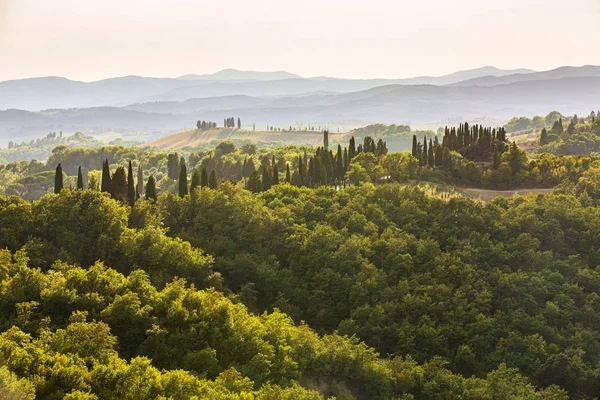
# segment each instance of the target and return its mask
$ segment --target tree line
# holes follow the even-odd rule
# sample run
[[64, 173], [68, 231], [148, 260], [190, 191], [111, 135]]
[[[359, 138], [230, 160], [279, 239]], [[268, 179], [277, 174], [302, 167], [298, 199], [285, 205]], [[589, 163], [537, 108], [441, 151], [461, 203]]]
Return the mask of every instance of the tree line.
[[[231, 118], [225, 118], [224, 121], [224, 127], [227, 128], [235, 128], [236, 126], [236, 121], [234, 117], [229, 117]], [[240, 129], [241, 129], [241, 120], [238, 116], [237, 121], [237, 128]]]
[[198, 130], [203, 130], [215, 129], [217, 126], [216, 122], [209, 122], [202, 120], [198, 120], [196, 124]]

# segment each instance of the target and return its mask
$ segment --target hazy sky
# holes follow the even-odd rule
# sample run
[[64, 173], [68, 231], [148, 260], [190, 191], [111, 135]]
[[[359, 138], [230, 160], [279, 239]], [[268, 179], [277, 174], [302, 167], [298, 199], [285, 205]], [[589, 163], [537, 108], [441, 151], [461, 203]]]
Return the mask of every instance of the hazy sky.
[[173, 77], [189, 73], [209, 73], [226, 68], [253, 70], [285, 70], [305, 76], [323, 75], [358, 78], [375, 77], [399, 78], [420, 75], [439, 75], [462, 69], [491, 65], [503, 68], [523, 67], [542, 70], [562, 65], [600, 64], [600, 0], [292, 0], [219, 0], [215, 1], [169, 0], [0, 0], [0, 80], [39, 76], [56, 75], [85, 81], [123, 75], [164, 76]]

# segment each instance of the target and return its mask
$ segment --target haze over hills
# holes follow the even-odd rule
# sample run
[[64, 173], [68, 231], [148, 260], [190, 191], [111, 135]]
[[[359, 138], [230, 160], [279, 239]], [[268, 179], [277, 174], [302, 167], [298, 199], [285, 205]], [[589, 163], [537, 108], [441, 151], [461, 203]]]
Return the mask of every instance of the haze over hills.
[[177, 79], [188, 80], [233, 81], [239, 81], [252, 80], [265, 81], [287, 79], [302, 78], [301, 76], [284, 71], [267, 72], [253, 71], [242, 71], [234, 69], [225, 69], [212, 74], [200, 74], [202, 75], [189, 74], [178, 77]]
[[588, 66], [576, 67], [566, 66], [547, 71], [526, 73], [519, 73], [504, 75], [496, 75], [482, 76], [451, 84], [455, 86], [491, 86], [519, 82], [537, 80], [545, 80], [582, 77], [600, 77], [600, 66], [586, 65]]
[[193, 126], [198, 119], [221, 122], [225, 117], [234, 116], [242, 118], [244, 128], [251, 128], [253, 123], [262, 128], [267, 125], [298, 126], [317, 123], [323, 126], [334, 126], [354, 127], [377, 122], [386, 123], [410, 123], [416, 126], [459, 116], [465, 119], [474, 119], [482, 116], [507, 120], [516, 115], [541, 115], [555, 109], [567, 114], [582, 113], [600, 107], [600, 77], [585, 78], [569, 78], [520, 82], [494, 86], [476, 86], [388, 85], [351, 93], [325, 94], [314, 94], [305, 96], [265, 98], [246, 96], [233, 96], [186, 100], [182, 102], [160, 102], [136, 104], [126, 107], [101, 107], [30, 112], [12, 110], [0, 111], [0, 131], [3, 137], [14, 136], [16, 132], [47, 132], [49, 126], [62, 126], [66, 129], [79, 130], [91, 127], [116, 127], [129, 129], [150, 130], [176, 129]]
[[440, 77], [420, 77], [408, 79], [374, 79], [356, 80], [321, 77], [278, 79], [284, 72], [262, 73], [228, 70], [196, 79], [186, 78], [151, 78], [128, 76], [87, 83], [55, 77], [0, 82], [0, 109], [10, 109], [0, 112], [0, 146], [17, 137], [27, 141], [62, 126], [67, 131], [105, 132], [107, 128], [152, 132], [171, 131], [193, 126], [198, 119], [221, 123], [224, 117], [239, 116], [247, 129], [255, 124], [263, 130], [267, 125], [300, 127], [312, 124], [348, 129], [376, 122], [410, 124], [416, 127], [433, 124], [446, 119], [478, 119], [507, 120], [516, 115], [531, 116], [558, 110], [566, 114], [585, 113], [600, 107], [600, 66], [564, 67], [542, 72], [529, 72], [521, 70], [501, 70], [491, 67], [458, 72]]
[[152, 101], [181, 101], [193, 98], [235, 95], [264, 96], [274, 96], [295, 95], [318, 91], [327, 91], [343, 93], [364, 90], [384, 85], [395, 84], [415, 85], [424, 84], [445, 85], [463, 80], [486, 76], [503, 76], [508, 74], [528, 72], [530, 70], [503, 70], [492, 67], [484, 67], [477, 69], [457, 72], [439, 77], [420, 77], [404, 79], [344, 79], [329, 77], [305, 78], [286, 72], [264, 72], [225, 70], [209, 75], [187, 75], [177, 78], [154, 78], [135, 76], [125, 76], [90, 82], [75, 81], [59, 77], [47, 77], [13, 80], [0, 82], [0, 109], [20, 109], [34, 111], [57, 108], [91, 107], [102, 106], [123, 106], [134, 103]]

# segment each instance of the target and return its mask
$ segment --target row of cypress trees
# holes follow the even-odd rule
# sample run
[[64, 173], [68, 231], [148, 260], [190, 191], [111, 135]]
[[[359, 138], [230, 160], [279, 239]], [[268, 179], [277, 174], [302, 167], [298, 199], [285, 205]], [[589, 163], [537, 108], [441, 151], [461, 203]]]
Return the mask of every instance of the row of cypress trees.
[[478, 125], [469, 126], [469, 123], [459, 124], [459, 127], [445, 128], [441, 144], [435, 135], [433, 140], [424, 136], [423, 142], [418, 141], [417, 136], [413, 134], [412, 151], [412, 155], [419, 160], [421, 166], [427, 166], [431, 168], [449, 166], [451, 158], [450, 152], [455, 151], [461, 154], [463, 157], [472, 161], [496, 161], [499, 157], [508, 147], [505, 128], [501, 127], [496, 129], [488, 128]]
[[[365, 137], [364, 142], [357, 147], [355, 138], [351, 137], [348, 147], [342, 148], [339, 144], [336, 153], [329, 149], [328, 136], [329, 131], [323, 131], [323, 147], [317, 148], [315, 155], [308, 158], [306, 153], [298, 158], [298, 169], [291, 175], [290, 166], [286, 163], [285, 181], [298, 186], [314, 187], [324, 185], [335, 185], [343, 182], [350, 163], [351, 159], [361, 152], [370, 152], [379, 157], [387, 154], [387, 145], [381, 138], [377, 143], [370, 137]], [[133, 206], [145, 187], [145, 198], [155, 200], [157, 191], [155, 178], [151, 175], [144, 188], [142, 165], [138, 165], [137, 184], [134, 179], [132, 162], [129, 161], [127, 172], [123, 166], [119, 166], [111, 176], [108, 160], [104, 160], [102, 168], [101, 191], [109, 193], [114, 198]], [[198, 187], [206, 187], [217, 189], [218, 181], [214, 168], [208, 175], [208, 170], [204, 167], [193, 171], [190, 184], [188, 185], [187, 166], [184, 157], [178, 158], [177, 152], [168, 155], [167, 163], [168, 177], [178, 181], [177, 190], [179, 196], [184, 197]], [[273, 185], [278, 184], [280, 180], [278, 168], [273, 155], [271, 165], [263, 165], [259, 171], [255, 170], [253, 164], [244, 160], [244, 170], [250, 166], [252, 171], [246, 182], [246, 187], [254, 192], [268, 189]], [[63, 177], [62, 166], [58, 164], [55, 177], [55, 193], [59, 193], [63, 186]], [[84, 184], [81, 167], [78, 168], [77, 189], [84, 189]]]
[[[314, 156], [308, 157], [305, 151], [303, 155], [298, 156], [297, 169], [291, 174], [289, 162], [286, 165], [285, 182], [297, 186], [316, 187], [324, 185], [339, 185], [345, 183], [345, 176], [352, 159], [361, 153], [372, 153], [379, 158], [387, 154], [388, 150], [385, 142], [381, 139], [377, 142], [369, 136], [365, 137], [363, 143], [356, 146], [356, 139], [352, 136], [347, 147], [342, 148], [338, 143], [336, 154], [329, 148], [328, 131], [323, 132], [323, 146], [317, 148]], [[267, 191], [271, 186], [279, 183], [279, 171], [273, 155], [271, 165], [263, 165], [258, 171], [254, 171], [254, 164], [244, 162], [244, 171], [249, 164], [251, 172], [246, 182], [246, 188], [254, 192]]]
[[183, 198], [188, 194], [193, 192], [198, 187], [208, 187], [215, 190], [218, 186], [218, 182], [215, 169], [212, 169], [209, 177], [206, 167], [200, 170], [194, 169], [188, 191], [187, 167], [183, 156], [180, 161], [180, 170], [178, 178], [178, 195]]
[[[150, 175], [147, 183], [144, 188], [143, 179], [143, 170], [141, 164], [138, 166], [137, 177], [137, 185], [134, 179], [132, 162], [129, 161], [127, 173], [123, 166], [119, 166], [111, 176], [108, 160], [104, 160], [102, 168], [102, 176], [100, 190], [109, 193], [111, 197], [129, 204], [133, 206], [140, 197], [143, 189], [145, 189], [145, 195], [146, 199], [156, 199], [157, 195], [156, 182], [154, 176]], [[60, 163], [56, 166], [55, 177], [54, 193], [59, 193], [64, 188], [63, 171]], [[81, 165], [78, 169], [77, 186], [77, 190], [84, 190], [84, 183]]]
[[[141, 164], [138, 166], [137, 177], [137, 184], [134, 180], [132, 162], [129, 160], [127, 172], [123, 166], [119, 166], [111, 176], [108, 160], [104, 160], [102, 170], [101, 191], [110, 193], [111, 197], [129, 204], [133, 206], [140, 196], [143, 188], [143, 172]], [[145, 192], [146, 198], [156, 199], [156, 183], [154, 177], [151, 175], [145, 188]]]

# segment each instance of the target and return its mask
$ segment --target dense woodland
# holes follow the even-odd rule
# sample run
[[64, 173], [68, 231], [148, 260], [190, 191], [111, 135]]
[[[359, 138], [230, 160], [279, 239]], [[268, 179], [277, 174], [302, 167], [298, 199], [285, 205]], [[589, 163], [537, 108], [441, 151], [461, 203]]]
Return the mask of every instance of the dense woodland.
[[258, 195], [226, 182], [217, 189], [199, 188], [183, 198], [166, 192], [154, 200], [140, 200], [132, 207], [99, 191], [64, 189], [31, 204], [18, 198], [0, 198], [1, 254], [1, 325], [0, 349], [11, 390], [37, 394], [40, 398], [191, 398], [240, 398], [252, 394], [260, 398], [318, 398], [322, 395], [343, 398], [514, 398], [564, 399], [568, 395], [582, 399], [598, 391], [596, 369], [599, 339], [595, 322], [595, 263], [598, 256], [596, 208], [584, 207], [575, 195], [509, 199], [485, 205], [465, 198], [443, 200], [399, 184], [365, 185], [338, 190], [326, 186], [315, 189], [279, 184]]
[[[0, 297], [0, 391], [19, 399], [140, 399], [237, 398], [438, 399], [593, 399], [600, 391], [599, 271], [600, 253], [600, 158], [547, 155], [532, 160], [502, 129], [463, 124], [438, 135], [412, 136], [413, 151], [389, 152], [387, 142], [377, 135], [353, 138], [346, 144], [329, 145], [329, 132], [323, 132], [323, 146], [264, 149], [225, 141], [212, 150], [178, 154], [115, 146], [93, 149], [57, 148], [46, 162], [16, 162], [0, 167], [0, 175], [21, 174], [39, 181], [31, 184], [32, 203], [18, 196], [0, 197]], [[554, 194], [504, 198], [485, 203], [445, 192], [436, 195], [419, 187], [423, 181], [484, 187], [554, 187]], [[576, 123], [598, 129], [600, 121]]]

